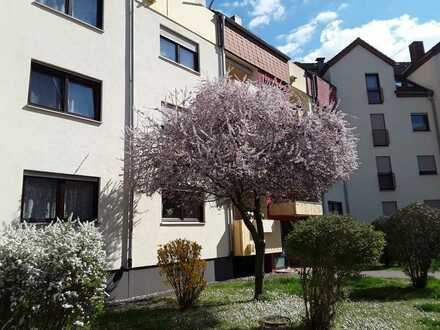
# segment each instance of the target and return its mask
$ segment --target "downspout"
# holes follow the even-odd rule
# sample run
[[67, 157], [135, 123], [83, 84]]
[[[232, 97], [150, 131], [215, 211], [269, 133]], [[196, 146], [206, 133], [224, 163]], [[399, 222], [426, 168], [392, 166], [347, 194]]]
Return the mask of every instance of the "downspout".
[[224, 41], [225, 27], [225, 17], [223, 14], [216, 12], [217, 30], [217, 46], [219, 50], [219, 75], [221, 78], [225, 77], [226, 73], [226, 57]]
[[126, 271], [128, 278], [127, 293], [127, 298], [130, 298], [130, 273], [128, 272], [132, 267], [132, 243], [134, 203], [134, 190], [131, 183], [131, 171], [130, 167], [131, 161], [131, 148], [132, 144], [127, 131], [133, 127], [134, 119], [134, 91], [133, 87], [134, 59], [134, 0], [126, 0], [125, 5], [126, 18], [125, 27], [125, 61], [124, 65], [125, 73], [125, 84], [124, 88], [125, 100], [124, 133], [124, 154], [123, 197], [123, 203], [124, 201], [121, 234], [121, 266], [109, 280], [105, 291], [108, 297], [117, 286]]
[[[128, 105], [129, 119], [128, 126], [131, 130], [134, 126], [134, 0], [129, 0], [129, 13], [128, 36], [128, 57], [129, 75], [128, 98]], [[128, 251], [127, 256], [127, 268], [131, 270], [133, 263], [133, 258], [132, 253], [133, 249], [132, 245], [133, 237], [133, 228], [134, 206], [134, 189], [130, 183], [129, 194], [128, 223], [128, 242], [127, 247]], [[130, 151], [132, 147], [132, 142], [128, 140]], [[129, 169], [129, 176], [131, 173], [131, 169]], [[131, 160], [130, 163], [131, 166]]]
[[350, 214], [350, 206], [348, 196], [348, 191], [347, 182], [345, 181], [343, 181], [343, 187], [344, 197], [346, 209], [346, 213], [349, 214]]
[[440, 131], [439, 127], [438, 116], [435, 101], [432, 93], [428, 98], [431, 104], [435, 126], [435, 131], [437, 139], [437, 143], [439, 151], [439, 155], [440, 153]]

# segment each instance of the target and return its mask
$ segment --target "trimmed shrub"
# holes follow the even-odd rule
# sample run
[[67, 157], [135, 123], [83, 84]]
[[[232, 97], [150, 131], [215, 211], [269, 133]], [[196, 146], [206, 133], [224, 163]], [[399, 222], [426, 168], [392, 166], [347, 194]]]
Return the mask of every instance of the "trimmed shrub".
[[385, 239], [386, 243], [379, 261], [382, 263], [387, 267], [389, 267], [397, 263], [397, 262], [398, 261], [393, 258], [388, 245], [386, 238], [387, 227], [386, 227], [389, 223], [389, 218], [387, 217], [380, 217], [372, 222], [372, 226], [373, 226], [375, 230], [383, 232], [385, 235]]
[[311, 218], [295, 224], [287, 239], [287, 246], [289, 254], [300, 257], [300, 268], [299, 272], [306, 311], [305, 320], [305, 325], [308, 329], [319, 330], [330, 329], [334, 321], [337, 304], [343, 294], [342, 289], [345, 282], [350, 278], [355, 275], [366, 266], [376, 262], [380, 255], [384, 245], [384, 238], [382, 233], [374, 231], [372, 226], [359, 223], [349, 216], [342, 216], [333, 214]]
[[434, 209], [423, 203], [415, 203], [400, 210], [393, 216], [389, 219], [385, 229], [389, 249], [392, 255], [404, 268], [406, 273], [411, 278], [412, 284], [415, 288], [423, 288], [427, 286], [428, 273], [433, 259], [438, 258], [440, 253], [440, 210]]
[[174, 290], [180, 309], [184, 310], [194, 305], [201, 293], [206, 287], [207, 283], [204, 277], [204, 273], [206, 268], [206, 262], [201, 259], [201, 251], [202, 247], [197, 243], [182, 239], [177, 239], [166, 244], [158, 249], [158, 264], [161, 274], [166, 277], [166, 281]]
[[0, 320], [4, 328], [37, 329], [61, 329], [67, 327], [82, 326], [89, 322], [103, 305], [105, 283], [105, 253], [103, 249], [103, 242], [100, 234], [93, 223], [65, 222], [59, 222], [46, 226], [24, 225], [16, 228], [10, 227], [3, 232], [0, 238]]

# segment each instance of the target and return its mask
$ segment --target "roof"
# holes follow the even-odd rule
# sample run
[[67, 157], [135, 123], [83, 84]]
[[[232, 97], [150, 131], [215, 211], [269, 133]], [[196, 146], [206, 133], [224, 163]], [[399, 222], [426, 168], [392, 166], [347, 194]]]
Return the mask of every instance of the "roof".
[[325, 74], [329, 68], [338, 62], [354, 49], [355, 47], [360, 46], [373, 54], [381, 59], [385, 62], [395, 67], [395, 61], [390, 58], [369, 44], [360, 38], [358, 38], [355, 40], [331, 59], [327, 62], [319, 74]]
[[417, 84], [405, 78], [399, 79], [396, 76], [396, 81], [400, 82], [401, 86], [396, 86], [396, 90], [395, 92], [397, 97], [429, 97], [433, 95], [433, 91]]
[[429, 51], [421, 58], [413, 64], [410, 65], [403, 73], [404, 76], [407, 77], [428, 61], [433, 57], [440, 53], [440, 42], [439, 42]]
[[231, 18], [230, 18], [219, 12], [215, 11], [216, 14], [224, 16], [226, 24], [234, 28], [240, 32], [245, 35], [250, 39], [264, 48], [273, 53], [277, 56], [281, 58], [286, 61], [286, 62], [290, 60], [289, 56], [283, 53], [276, 48], [265, 41], [247, 29], [241, 25], [237, 23]]
[[311, 63], [293, 62], [304, 70], [311, 73], [319, 74], [321, 70], [321, 64], [319, 63], [313, 62], [315, 63]]

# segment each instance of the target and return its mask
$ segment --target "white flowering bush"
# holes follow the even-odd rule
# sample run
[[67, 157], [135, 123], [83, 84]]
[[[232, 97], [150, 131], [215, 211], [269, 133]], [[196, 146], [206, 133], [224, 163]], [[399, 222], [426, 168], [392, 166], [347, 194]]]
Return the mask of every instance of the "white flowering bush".
[[63, 222], [59, 221], [50, 225], [39, 228], [33, 225], [25, 225], [17, 227], [9, 227], [0, 235], [0, 328], [62, 329], [68, 326], [84, 326], [103, 305], [104, 289], [104, 284], [106, 276], [105, 267], [105, 254], [101, 235], [93, 223], [83, 223], [71, 221]]

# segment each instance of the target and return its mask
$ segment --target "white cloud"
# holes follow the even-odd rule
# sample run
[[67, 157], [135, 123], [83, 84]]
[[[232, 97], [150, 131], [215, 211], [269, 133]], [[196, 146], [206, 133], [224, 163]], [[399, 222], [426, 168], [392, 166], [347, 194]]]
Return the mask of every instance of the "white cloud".
[[289, 33], [285, 35], [281, 35], [276, 38], [280, 39], [284, 41], [284, 45], [278, 47], [281, 52], [287, 53], [293, 56], [301, 53], [304, 45], [309, 42], [319, 27], [321, 25], [326, 24], [337, 19], [338, 17], [338, 13], [334, 11], [325, 11], [320, 13], [312, 19], [307, 23], [296, 28]]
[[285, 8], [281, 1], [282, 0], [257, 0], [253, 1], [249, 1], [253, 3], [253, 10], [251, 13], [252, 19], [249, 24], [249, 28], [255, 28], [262, 25], [267, 25], [273, 20], [278, 20], [282, 18], [285, 14]]
[[275, 20], [279, 20], [283, 18], [285, 14], [286, 9], [281, 0], [243, 0], [241, 1], [236, 0], [232, 1], [225, 2], [221, 5], [228, 10], [248, 7], [248, 13], [251, 18], [249, 25], [250, 28], [255, 28], [264, 25], [268, 25], [271, 21]]
[[419, 22], [418, 18], [404, 15], [400, 17], [386, 20], [373, 20], [359, 27], [347, 28], [342, 28], [343, 20], [337, 19], [329, 22], [321, 32], [320, 40], [321, 44], [320, 47], [310, 52], [303, 57], [303, 61], [313, 61], [318, 57], [327, 57], [327, 59], [332, 57], [358, 37], [363, 39], [390, 57], [397, 61], [408, 61], [409, 57], [408, 46], [412, 41], [421, 40], [425, 42], [425, 48], [428, 49], [440, 41], [440, 21]]

